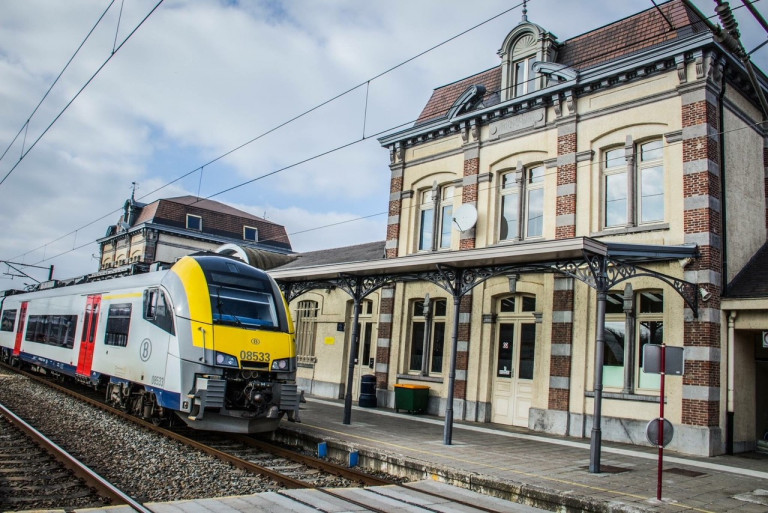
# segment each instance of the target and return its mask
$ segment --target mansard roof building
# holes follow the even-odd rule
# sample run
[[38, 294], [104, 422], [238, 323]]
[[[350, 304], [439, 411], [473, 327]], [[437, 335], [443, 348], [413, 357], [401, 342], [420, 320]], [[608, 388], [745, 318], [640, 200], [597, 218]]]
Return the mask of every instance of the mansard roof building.
[[108, 227], [106, 236], [98, 241], [101, 249], [100, 270], [106, 273], [115, 272], [133, 264], [172, 263], [181, 256], [200, 251], [214, 251], [225, 245], [231, 245], [237, 253], [257, 251], [266, 254], [285, 255], [291, 253], [291, 245], [284, 226], [272, 222], [216, 201], [191, 196], [157, 199], [147, 204], [137, 202], [133, 197], [125, 202], [123, 212], [117, 223]]
[[[750, 277], [764, 273], [753, 262], [765, 260], [767, 129], [760, 96], [768, 92], [768, 79], [750, 65], [733, 40], [685, 0], [673, 0], [564, 41], [525, 17], [501, 41], [499, 66], [436, 88], [413, 126], [379, 139], [390, 158], [389, 216], [383, 256], [375, 251], [350, 260], [341, 248], [335, 262], [324, 261], [302, 267], [301, 259], [271, 273], [289, 292], [299, 339], [300, 379], [311, 394], [357, 398], [362, 374], [374, 373], [379, 407], [397, 407], [396, 384], [429, 386], [428, 412], [450, 419], [507, 424], [555, 434], [586, 437], [600, 428], [602, 439], [644, 444], [646, 423], [658, 416], [661, 375], [645, 371], [644, 358], [662, 344], [683, 350], [681, 374], [666, 377], [666, 416], [676, 427], [671, 449], [701, 456], [751, 450], [768, 430], [768, 374], [766, 287], [749, 287]], [[310, 280], [338, 285], [311, 288]], [[355, 284], [349, 277], [365, 275], [369, 280]], [[345, 376], [348, 360], [355, 371]]]

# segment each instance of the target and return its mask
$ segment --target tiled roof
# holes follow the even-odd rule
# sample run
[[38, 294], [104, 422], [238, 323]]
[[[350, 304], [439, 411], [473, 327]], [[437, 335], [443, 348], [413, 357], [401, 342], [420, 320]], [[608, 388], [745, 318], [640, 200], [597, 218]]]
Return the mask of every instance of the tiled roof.
[[[136, 226], [148, 222], [184, 229], [185, 221], [184, 213], [190, 213], [207, 217], [203, 233], [206, 234], [241, 239], [243, 226], [252, 226], [258, 229], [258, 243], [287, 249], [292, 248], [284, 226], [216, 201], [200, 198], [189, 195], [177, 197], [160, 199], [143, 206], [135, 204], [138, 214], [130, 226]], [[119, 219], [122, 223], [125, 214]]]
[[658, 10], [654, 7], [619, 21], [565, 41], [558, 53], [557, 62], [579, 70], [585, 69], [689, 34], [709, 30], [696, 12], [690, 10], [681, 0], [675, 0], [661, 5]]
[[[485, 87], [486, 92], [483, 98], [483, 103], [487, 106], [492, 103], [498, 103], [498, 96], [501, 86], [501, 67], [496, 67], [468, 78], [435, 89], [432, 96], [420, 115], [416, 122], [418, 124], [424, 121], [439, 118], [447, 114], [460, 95], [470, 87], [474, 85], [481, 85]], [[495, 95], [496, 100], [492, 101]]]
[[212, 200], [199, 198], [195, 196], [188, 195], [174, 198], [167, 198], [160, 200], [188, 205], [193, 205], [198, 208], [235, 216], [259, 221], [263, 223], [277, 224], [262, 218], [222, 203]]
[[[673, 39], [708, 30], [698, 13], [690, 9], [680, 0], [671, 1], [649, 9], [624, 19], [567, 40], [559, 47], [556, 62], [578, 70], [582, 70], [629, 55]], [[450, 84], [436, 88], [427, 104], [417, 120], [416, 125], [445, 116], [461, 94], [473, 85], [483, 85], [486, 89], [484, 100], [485, 106], [495, 103], [493, 99], [497, 101], [501, 86], [501, 65]]]
[[159, 202], [157, 201], [140, 208], [141, 209], [140, 213], [134, 222], [134, 225], [136, 225], [149, 221], [154, 218], [156, 213]]
[[768, 297], [768, 242], [760, 248], [748, 263], [738, 274], [729, 285], [726, 296], [729, 298], [764, 298]]
[[369, 261], [384, 259], [386, 255], [385, 246], [385, 240], [357, 245], [321, 250], [303, 253], [300, 253], [296, 259], [282, 266], [275, 268], [275, 270], [293, 269], [300, 268], [345, 263]]

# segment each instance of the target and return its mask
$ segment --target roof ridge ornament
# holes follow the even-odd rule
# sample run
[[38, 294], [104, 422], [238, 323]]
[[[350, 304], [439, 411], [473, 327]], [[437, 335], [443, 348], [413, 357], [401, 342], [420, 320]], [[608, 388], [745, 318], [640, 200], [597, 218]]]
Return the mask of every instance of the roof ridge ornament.
[[523, 0], [523, 5], [521, 23], [525, 23], [528, 22], [527, 11], [527, 0]]

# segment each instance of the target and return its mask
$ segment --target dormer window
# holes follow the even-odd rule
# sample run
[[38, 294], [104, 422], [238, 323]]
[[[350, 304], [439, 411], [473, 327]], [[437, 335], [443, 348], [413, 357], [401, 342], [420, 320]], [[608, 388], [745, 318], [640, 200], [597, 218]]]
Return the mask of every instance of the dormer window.
[[536, 75], [533, 69], [534, 58], [531, 56], [515, 62], [514, 65], [514, 75], [513, 80], [514, 96], [519, 97], [534, 91], [537, 89], [537, 80]]
[[243, 231], [243, 239], [249, 241], [258, 241], [258, 229], [254, 227], [244, 226]]
[[502, 70], [501, 97], [503, 101], [523, 96], [534, 92], [544, 87], [545, 83], [543, 76], [537, 72], [534, 63], [549, 63], [555, 61], [557, 45], [555, 36], [547, 32], [537, 25], [523, 21], [508, 34], [499, 52], [502, 59]]
[[199, 216], [190, 214], [186, 214], [186, 228], [190, 230], [202, 231], [202, 218]]

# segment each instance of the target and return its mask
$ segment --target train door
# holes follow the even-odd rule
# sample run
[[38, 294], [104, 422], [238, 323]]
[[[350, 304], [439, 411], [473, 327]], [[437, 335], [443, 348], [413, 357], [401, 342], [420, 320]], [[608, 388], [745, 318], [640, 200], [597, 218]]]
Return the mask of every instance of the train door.
[[28, 304], [28, 302], [22, 302], [20, 309], [19, 322], [17, 328], [15, 343], [13, 352], [13, 356], [19, 356], [22, 342], [23, 338], [23, 334], [26, 322], [26, 315]]
[[[355, 362], [353, 377], [352, 391], [354, 400], [358, 398], [360, 393], [361, 380], [361, 376], [374, 373], [376, 343], [375, 345], [376, 329], [376, 324], [373, 320], [373, 302], [370, 300], [364, 300], [361, 304], [361, 312], [359, 316], [359, 340]], [[352, 325], [353, 317], [348, 325]]]
[[79, 354], [76, 373], [88, 377], [90, 376], [94, 350], [96, 334], [100, 310], [101, 295], [89, 295], [87, 299], [84, 317]]
[[536, 325], [532, 313], [535, 307], [535, 299], [526, 297], [510, 297], [501, 301], [494, 362], [492, 406], [491, 422], [527, 427], [529, 411], [532, 401], [536, 336]]

